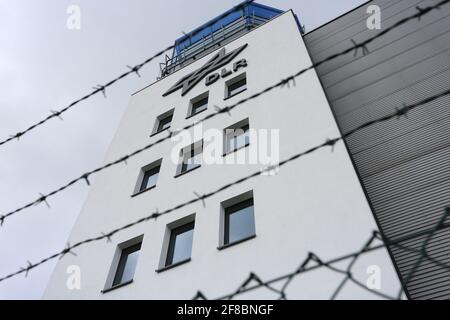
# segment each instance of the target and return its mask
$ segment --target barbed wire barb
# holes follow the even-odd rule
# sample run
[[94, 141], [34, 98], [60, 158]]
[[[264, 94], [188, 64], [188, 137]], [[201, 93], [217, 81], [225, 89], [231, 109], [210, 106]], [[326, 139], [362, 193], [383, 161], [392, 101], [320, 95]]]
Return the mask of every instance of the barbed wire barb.
[[360, 47], [364, 56], [368, 55], [371, 52], [368, 49], [366, 44], [364, 43], [362, 43], [358, 44], [354, 39], [350, 39], [351, 43], [352, 42], [354, 49], [354, 57], [356, 57], [358, 53], [359, 49]]
[[204, 294], [200, 291], [197, 291], [197, 293], [195, 295], [192, 299], [193, 300], [208, 300]]
[[62, 259], [65, 255], [70, 253], [71, 255], [76, 256], [78, 255], [74, 252], [72, 250], [73, 247], [71, 246], [69, 242], [67, 242], [65, 249], [64, 249], [61, 251], [59, 259]]
[[325, 142], [325, 145], [327, 145], [331, 147], [331, 152], [334, 152], [335, 147], [336, 143], [340, 140], [336, 138], [334, 139], [327, 138]]
[[33, 264], [28, 260], [27, 261], [27, 267], [22, 267], [21, 269], [24, 273], [25, 271], [25, 278], [27, 278], [30, 270], [33, 268]]
[[158, 209], [157, 207], [153, 214], [148, 217], [148, 220], [154, 219], [152, 220], [157, 220], [161, 214]]
[[137, 65], [133, 67], [132, 67], [128, 65], [126, 66], [132, 71], [140, 78], [141, 78], [141, 74], [140, 76], [139, 71], [141, 67], [142, 66]]
[[43, 195], [45, 194], [39, 193], [40, 197], [41, 196], [36, 202], [36, 204], [38, 204], [44, 202], [46, 204], [47, 208], [50, 208], [50, 206], [47, 200], [47, 196]]
[[227, 107], [220, 108], [219, 106], [215, 105], [213, 106], [217, 113], [223, 113], [225, 112], [229, 115], [227, 116], [231, 116], [231, 113], [229, 108]]
[[64, 120], [61, 115], [61, 112], [60, 111], [50, 110], [50, 111], [53, 115], [57, 117], [61, 120]]
[[202, 202], [202, 206], [205, 208], [206, 207], [205, 196], [206, 195], [201, 195], [198, 193], [194, 191], [195, 192], [193, 192], [196, 197]]
[[106, 237], [106, 242], [109, 243], [113, 242], [112, 241], [112, 234], [110, 233], [107, 234], [103, 232], [101, 232], [102, 235], [105, 239]]
[[403, 107], [401, 108], [395, 108], [397, 114], [397, 118], [400, 119], [403, 115], [406, 118], [408, 118], [409, 107], [406, 103], [402, 103]]
[[290, 77], [284, 79], [279, 82], [281, 83], [280, 87], [283, 88], [286, 86], [288, 87], [286, 88], [290, 88], [290, 84], [292, 81], [293, 86], [296, 87], [296, 83], [295, 78], [294, 76], [290, 76]]
[[87, 186], [90, 186], [90, 182], [88, 178], [89, 176], [89, 174], [83, 174], [82, 177], [82, 179], [86, 182]]
[[[422, 15], [423, 15], [427, 12], [426, 10], [421, 8], [420, 6], [416, 6], [416, 10], [420, 13], [417, 18], [420, 23], [421, 19]], [[436, 8], [439, 9], [439, 7]]]
[[102, 85], [98, 85], [92, 88], [95, 90], [98, 90], [99, 91], [103, 94], [104, 98], [107, 98], [106, 93], [106, 87]]

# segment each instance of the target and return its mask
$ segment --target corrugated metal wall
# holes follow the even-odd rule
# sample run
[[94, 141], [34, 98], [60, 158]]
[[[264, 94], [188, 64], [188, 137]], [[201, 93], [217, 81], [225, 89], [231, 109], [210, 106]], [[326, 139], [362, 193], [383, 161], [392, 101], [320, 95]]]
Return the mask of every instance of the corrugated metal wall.
[[[346, 140], [350, 152], [377, 219], [384, 234], [391, 239], [433, 227], [442, 215], [445, 207], [450, 205], [450, 97], [445, 97], [411, 111], [406, 118], [393, 120], [370, 127]], [[409, 23], [378, 39], [369, 46], [370, 54], [363, 57], [360, 51], [356, 58], [352, 53], [322, 65], [317, 71], [341, 130], [344, 133], [363, 123], [392, 112], [404, 103], [413, 103], [450, 88], [450, 5], [444, 5], [441, 9]], [[313, 61], [317, 61], [351, 46], [351, 39], [360, 42], [380, 31], [366, 28], [367, 6], [375, 4], [381, 7], [382, 28], [388, 27], [400, 19], [418, 12], [416, 6], [423, 7], [436, 4], [439, 0], [377, 0], [372, 1], [305, 35], [304, 39]], [[414, 299], [450, 299], [450, 272], [430, 262], [423, 261], [407, 287], [409, 296]], [[446, 229], [435, 234], [427, 247], [428, 254], [442, 262], [450, 264], [450, 230]], [[391, 247], [391, 252], [404, 279], [420, 254]], [[424, 237], [402, 244], [420, 250]]]

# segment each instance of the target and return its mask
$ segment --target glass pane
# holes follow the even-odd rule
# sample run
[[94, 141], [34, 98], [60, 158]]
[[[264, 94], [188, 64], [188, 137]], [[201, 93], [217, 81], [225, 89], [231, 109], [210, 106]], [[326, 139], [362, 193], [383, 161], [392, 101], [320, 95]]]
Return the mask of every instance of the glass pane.
[[192, 110], [191, 114], [195, 114], [206, 109], [207, 107], [208, 101], [208, 97], [202, 99], [201, 100], [194, 103], [193, 104], [192, 106]]
[[234, 135], [232, 135], [231, 137], [230, 135], [228, 149], [229, 151], [233, 151], [236, 149], [235, 145], [236, 147], [236, 143], [235, 139], [236, 140]]
[[121, 255], [119, 262], [113, 282], [113, 286], [118, 285], [124, 283], [133, 279], [134, 274], [137, 262], [141, 245], [139, 242], [139, 244], [126, 248], [122, 250]]
[[191, 255], [193, 235], [193, 229], [192, 229], [177, 235], [175, 239], [175, 242], [173, 256], [171, 263], [172, 264], [188, 259]]
[[160, 167], [156, 167], [156, 168], [151, 169], [146, 172], [145, 172], [141, 187], [140, 191], [142, 191], [155, 186], [156, 185], [159, 174], [159, 171]]
[[235, 139], [236, 143], [235, 141], [236, 149], [237, 149], [246, 145], [248, 138], [248, 132], [242, 132], [242, 133], [236, 136]]
[[160, 120], [159, 122], [158, 131], [161, 131], [166, 129], [170, 127], [171, 124], [172, 116], [170, 116]]
[[237, 241], [255, 234], [254, 215], [254, 206], [250, 204], [250, 206], [243, 208], [228, 215], [228, 243], [231, 243]]
[[147, 182], [145, 186], [145, 189], [147, 189], [156, 185], [157, 179], [158, 179], [159, 173], [155, 173], [155, 174], [150, 175], [147, 180]]
[[182, 168], [182, 172], [188, 171], [192, 169], [201, 165], [202, 161], [202, 155], [200, 147], [199, 149], [194, 150], [194, 154], [195, 153], [192, 157], [192, 153], [191, 151], [190, 156], [187, 156], [183, 162]]
[[139, 251], [134, 252], [127, 255], [126, 261], [122, 276], [120, 283], [123, 283], [132, 280], [134, 275], [136, 266], [138, 261]]
[[235, 150], [244, 146], [248, 144], [249, 142], [249, 128], [247, 125], [243, 127], [238, 129], [233, 133], [235, 134], [230, 135], [228, 147], [229, 149], [227, 150], [231, 151]]
[[228, 91], [228, 96], [232, 96], [246, 89], [246, 78], [243, 79], [238, 81], [237, 82], [230, 85], [229, 84]]

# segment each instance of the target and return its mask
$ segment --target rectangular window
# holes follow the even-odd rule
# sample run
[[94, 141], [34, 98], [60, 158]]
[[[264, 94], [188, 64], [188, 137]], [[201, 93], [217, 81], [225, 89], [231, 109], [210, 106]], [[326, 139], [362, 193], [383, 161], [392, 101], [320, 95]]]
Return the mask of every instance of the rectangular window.
[[114, 278], [113, 282], [113, 286], [115, 286], [128, 282], [132, 280], [134, 275], [138, 259], [140, 249], [142, 242], [139, 243], [126, 248], [122, 249], [120, 258], [119, 262]]
[[191, 222], [171, 230], [169, 244], [165, 264], [166, 267], [174, 264], [188, 260], [191, 256], [193, 238], [194, 226], [195, 222], [193, 221]]
[[159, 132], [164, 130], [170, 127], [173, 115], [171, 114], [159, 120], [158, 129], [157, 131]]
[[175, 109], [172, 109], [158, 116], [152, 132], [152, 136], [167, 129], [171, 127], [171, 123], [173, 118], [174, 110]]
[[225, 129], [225, 145], [224, 149], [225, 153], [233, 152], [238, 149], [249, 145], [250, 141], [249, 127], [249, 123], [248, 119], [246, 119], [232, 126]]
[[247, 88], [246, 74], [244, 73], [232, 79], [226, 83], [226, 92], [225, 97], [228, 98], [238, 94], [239, 93], [245, 91]]
[[197, 102], [194, 103], [192, 107], [192, 114], [195, 114], [200, 112], [206, 109], [207, 109], [208, 101], [208, 97], [206, 97], [201, 100]]
[[196, 97], [190, 101], [190, 104], [189, 108], [188, 117], [190, 117], [199, 113], [207, 109], [208, 105], [209, 96], [209, 92], [206, 92]]
[[225, 208], [224, 241], [224, 245], [230, 244], [250, 237], [255, 235], [254, 208], [253, 202], [253, 198], [241, 202], [237, 204]]
[[142, 183], [139, 191], [142, 191], [155, 187], [157, 182], [158, 177], [159, 175], [160, 167], [159, 165], [157, 166], [152, 168], [145, 171]]
[[180, 165], [178, 170], [178, 174], [181, 174], [192, 170], [196, 168], [201, 166], [202, 162], [202, 158], [203, 142], [201, 141], [196, 143], [195, 143], [186, 148], [182, 150], [181, 157], [181, 165]]

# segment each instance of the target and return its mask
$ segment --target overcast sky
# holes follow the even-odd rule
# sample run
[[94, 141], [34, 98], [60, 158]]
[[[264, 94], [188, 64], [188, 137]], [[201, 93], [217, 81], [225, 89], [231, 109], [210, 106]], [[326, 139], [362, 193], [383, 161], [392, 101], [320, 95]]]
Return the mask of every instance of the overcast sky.
[[[173, 42], [178, 37], [241, 2], [240, 0], [151, 0], [84, 0], [80, 1], [50, 0], [31, 1], [27, 0], [0, 0], [0, 141], [48, 115], [51, 110], [57, 110], [92, 90], [93, 86], [107, 82], [126, 70], [126, 65], [135, 65]], [[108, 90], [106, 100], [100, 95], [82, 103], [64, 115], [64, 120], [54, 119], [21, 139], [0, 147], [0, 214], [8, 212], [69, 181], [84, 172], [100, 166], [113, 135], [132, 93], [154, 81], [157, 75], [159, 60], [141, 70], [142, 79], [134, 76], [127, 78]], [[62, 249], [88, 192], [88, 187], [81, 183], [49, 200], [50, 210], [43, 203], [9, 219], [0, 230], [0, 277], [26, 265], [28, 260], [35, 262], [46, 256]], [[308, 31], [350, 10], [366, 0], [262, 0], [257, 2], [284, 10], [293, 9]], [[29, 272], [27, 279], [23, 275], [0, 283], [0, 299], [26, 298], [40, 299], [55, 263], [51, 262]], [[81, 30], [69, 30], [66, 26], [68, 15], [66, 11], [69, 5], [78, 5], [81, 10]]]

